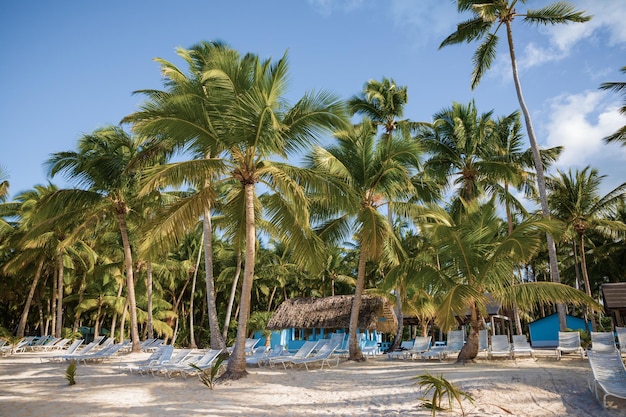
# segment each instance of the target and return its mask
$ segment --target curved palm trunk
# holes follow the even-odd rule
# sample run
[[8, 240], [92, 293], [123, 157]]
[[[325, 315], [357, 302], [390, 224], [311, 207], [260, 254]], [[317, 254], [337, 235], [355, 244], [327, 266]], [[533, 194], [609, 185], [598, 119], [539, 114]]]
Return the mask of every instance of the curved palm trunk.
[[219, 324], [216, 307], [214, 277], [213, 268], [212, 233], [213, 235], [212, 227], [210, 209], [205, 206], [204, 213], [204, 219], [203, 226], [205, 254], [206, 286], [207, 311], [208, 315], [210, 331], [210, 344], [212, 349], [224, 349], [226, 346], [220, 332]]
[[[517, 68], [511, 25], [510, 21], [506, 21], [506, 29], [512, 68], [513, 78], [520, 107], [524, 116], [527, 131], [532, 151], [537, 177], [537, 183], [542, 213], [545, 218], [550, 218], [550, 213], [548, 203], [543, 165], [529, 111], [525, 103], [523, 96]], [[551, 282], [560, 283], [560, 277], [555, 242], [550, 234], [546, 234], [549, 259]], [[561, 332], [566, 330], [566, 314], [565, 307], [562, 303], [558, 303], [557, 306], [560, 328]]]
[[245, 340], [247, 336], [247, 322], [250, 313], [251, 295], [252, 286], [254, 275], [254, 269], [256, 250], [256, 231], [254, 205], [255, 187], [254, 183], [244, 183], [245, 199], [246, 233], [244, 273], [239, 307], [238, 326], [234, 350], [229, 359], [227, 370], [221, 378], [228, 379], [238, 379], [247, 375], [245, 357]]
[[[113, 333], [112, 336], [114, 337], [116, 327], [117, 323], [117, 318], [118, 316], [117, 309], [114, 305], [114, 310], [110, 328]], [[118, 288], [118, 289], [116, 301], [119, 300], [122, 294], [123, 287], [123, 283], [121, 281]], [[119, 343], [123, 343], [123, 335], [121, 332], [119, 335]]]
[[130, 333], [132, 345], [132, 351], [137, 352], [141, 351], [138, 329], [138, 324], [136, 302], [134, 280], [134, 276], [132, 260], [132, 254], [127, 229], [125, 213], [118, 212], [117, 216], [124, 249], [126, 273], [128, 302], [130, 313]]
[[[87, 272], [85, 271], [82, 275], [81, 282], [79, 286], [78, 299], [78, 304], [82, 303], [83, 299], [84, 299], [84, 295], [86, 284], [86, 280]], [[76, 312], [72, 329], [72, 332], [76, 332], [78, 329], [80, 321], [81, 315], [80, 317], [80, 313]]]
[[33, 280], [21, 315], [16, 334], [16, 336], [20, 338], [24, 337], [25, 328], [28, 317], [29, 312], [36, 288], [41, 276], [43, 268], [44, 262], [44, 257], [39, 262]]
[[54, 337], [61, 337], [62, 332], [63, 318], [63, 303], [64, 281], [64, 275], [63, 254], [61, 249], [58, 254], [58, 262], [57, 291], [56, 324], [54, 330]]
[[154, 338], [153, 319], [153, 285], [152, 264], [149, 259], [147, 262], [147, 269], [146, 273], [147, 277], [146, 279], [147, 281], [146, 285], [147, 297], [147, 338]]
[[[190, 348], [194, 349], [198, 348], [195, 340], [194, 321], [194, 299], [197, 279], [197, 275], [200, 261], [202, 253], [202, 245], [200, 245], [199, 248], [197, 259], [193, 275], [191, 290], [190, 295], [190, 305], [189, 309], [190, 311], [189, 318], [190, 344]], [[204, 231], [202, 235], [204, 238]]]
[[[586, 292], [589, 297], [592, 297], [592, 293], [590, 285], [590, 282], [587, 269], [585, 249], [584, 242], [584, 234], [579, 233], [579, 240], [580, 238], [579, 246], [581, 262], [581, 269], [585, 285]], [[594, 314], [591, 314], [592, 331], [597, 331], [597, 325]]]
[[395, 350], [399, 348], [401, 344], [403, 331], [403, 318], [404, 318], [402, 310], [402, 302], [400, 290], [397, 290], [397, 311], [396, 313], [398, 321], [398, 326], [396, 331], [395, 338], [390, 350]]
[[364, 290], [365, 276], [365, 270], [368, 253], [368, 249], [361, 245], [361, 250], [358, 267], [357, 280], [351, 311], [349, 327], [349, 355], [348, 360], [361, 361], [365, 360], [365, 358], [361, 351], [357, 338], [359, 314], [362, 302], [362, 295]]
[[231, 318], [232, 310], [236, 293], [238, 283], [241, 271], [241, 267], [242, 259], [240, 250], [237, 250], [237, 261], [236, 270], [234, 278], [231, 289], [228, 305], [227, 305], [225, 321], [223, 331], [223, 339], [226, 340]]
[[471, 307], [470, 330], [468, 338], [458, 355], [456, 363], [463, 363], [470, 362], [478, 356], [479, 340], [478, 333], [482, 326], [482, 321], [479, 319], [475, 303], [472, 303]]

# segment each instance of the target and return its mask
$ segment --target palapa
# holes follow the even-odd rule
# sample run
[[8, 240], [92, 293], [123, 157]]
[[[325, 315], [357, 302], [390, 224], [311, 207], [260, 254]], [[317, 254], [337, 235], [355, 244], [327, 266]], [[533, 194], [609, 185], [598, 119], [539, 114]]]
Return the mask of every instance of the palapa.
[[[321, 298], [296, 298], [287, 300], [281, 304], [267, 324], [267, 330], [280, 330], [290, 328], [312, 329], [316, 328], [329, 330], [349, 328], [350, 316], [354, 295], [341, 295]], [[359, 330], [376, 330], [383, 333], [396, 333], [398, 323], [396, 315], [388, 300], [381, 296], [363, 295], [359, 315], [358, 326]]]

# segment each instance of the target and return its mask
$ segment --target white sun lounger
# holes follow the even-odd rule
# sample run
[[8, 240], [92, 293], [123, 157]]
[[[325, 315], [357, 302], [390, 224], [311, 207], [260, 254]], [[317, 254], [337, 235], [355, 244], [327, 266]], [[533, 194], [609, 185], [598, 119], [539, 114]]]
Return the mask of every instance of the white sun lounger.
[[589, 379], [589, 388], [595, 395], [597, 400], [600, 401], [600, 391], [601, 389], [604, 393], [601, 403], [605, 409], [607, 405], [607, 397], [611, 396], [622, 399], [626, 399], [626, 369], [622, 360], [621, 355], [617, 350], [609, 353], [601, 353], [590, 350], [587, 354], [592, 372]]

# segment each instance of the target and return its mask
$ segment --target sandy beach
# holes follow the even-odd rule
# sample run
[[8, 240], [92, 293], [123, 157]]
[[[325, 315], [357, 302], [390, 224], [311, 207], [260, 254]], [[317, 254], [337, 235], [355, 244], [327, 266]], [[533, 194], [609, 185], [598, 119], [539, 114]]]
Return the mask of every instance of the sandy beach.
[[[420, 406], [422, 394], [412, 378], [427, 372], [444, 377], [475, 397], [475, 403], [464, 402], [465, 416], [578, 416], [585, 417], [626, 416], [626, 400], [611, 400], [605, 411], [586, 385], [590, 372], [588, 362], [572, 355], [556, 361], [552, 352], [546, 351], [535, 360], [528, 358], [488, 360], [481, 356], [473, 364], [457, 365], [454, 361], [388, 360], [386, 356], [371, 358], [362, 363], [340, 361], [338, 368], [318, 370], [249, 367], [247, 378], [221, 384], [210, 390], [195, 377], [186, 379], [125, 373], [120, 366], [147, 358], [147, 354], [122, 354], [113, 362], [78, 366], [75, 385], [70, 386], [65, 378], [66, 363], [41, 362], [41, 358], [52, 353], [20, 353], [0, 359], [0, 416], [279, 416], [430, 416], [430, 410]], [[437, 415], [461, 416], [458, 406], [452, 413], [441, 413]]]

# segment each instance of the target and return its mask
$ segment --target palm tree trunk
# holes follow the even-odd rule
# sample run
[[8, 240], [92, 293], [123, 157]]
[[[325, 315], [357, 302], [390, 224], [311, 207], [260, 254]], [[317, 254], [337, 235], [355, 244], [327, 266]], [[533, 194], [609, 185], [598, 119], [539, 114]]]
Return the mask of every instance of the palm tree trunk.
[[238, 247], [237, 252], [237, 261], [236, 270], [231, 289], [228, 305], [227, 305], [225, 321], [223, 331], [223, 339], [226, 340], [231, 318], [232, 310], [236, 293], [239, 277], [240, 277], [242, 260], [241, 253]]
[[[87, 273], [85, 270], [82, 275], [78, 293], [78, 304], [79, 304], [83, 301], [86, 283], [86, 279]], [[79, 312], [75, 312], [74, 322], [72, 328], [72, 332], [76, 332], [78, 329], [81, 317]]]
[[[579, 246], [581, 261], [581, 269], [585, 285], [586, 292], [589, 297], [592, 297], [592, 293], [587, 269], [585, 249], [584, 242], [584, 234], [579, 234], [580, 241]], [[597, 324], [595, 318], [595, 316], [592, 312], [591, 317], [592, 331], [597, 331]]]
[[[118, 315], [116, 306], [114, 306], [113, 311], [113, 315], [110, 328], [112, 333], [112, 335], [114, 338], [117, 321], [117, 317]], [[123, 283], [121, 281], [118, 288], [118, 290], [116, 299], [116, 303], [120, 298], [122, 294], [123, 287]], [[123, 336], [120, 332], [119, 339], [119, 343], [123, 343]]]
[[398, 326], [396, 331], [395, 338], [393, 344], [390, 348], [390, 350], [395, 350], [399, 348], [401, 344], [404, 324], [403, 325], [403, 321], [402, 302], [401, 293], [399, 289], [396, 290], [397, 300], [397, 309], [396, 313], [398, 321]]
[[57, 297], [56, 324], [54, 331], [54, 337], [61, 337], [62, 332], [63, 320], [63, 303], [64, 281], [64, 275], [63, 254], [61, 249], [58, 254], [58, 270]]
[[59, 266], [55, 265], [53, 274], [51, 299], [48, 305], [48, 321], [50, 324], [50, 326], [46, 325], [45, 333], [40, 334], [43, 336], [48, 335], [48, 332], [54, 333], [56, 326], [56, 312], [58, 292], [57, 288], [58, 282], [58, 267]]
[[[505, 21], [514, 82], [518, 99], [524, 118], [528, 136], [532, 151], [537, 177], [537, 182], [541, 208], [542, 213], [545, 218], [550, 218], [543, 165], [529, 111], [525, 103], [522, 92], [517, 66], [511, 27], [511, 21]], [[560, 283], [560, 275], [558, 267], [558, 262], [555, 243], [553, 238], [548, 232], [546, 235], [549, 259], [551, 282]], [[558, 303], [557, 308], [559, 320], [560, 330], [564, 332], [567, 326], [566, 321], [566, 314], [565, 307], [562, 303]]]
[[365, 270], [368, 253], [366, 246], [361, 244], [361, 250], [358, 267], [357, 277], [357, 281], [351, 311], [349, 327], [349, 355], [348, 360], [361, 361], [366, 360], [362, 353], [357, 338], [358, 326], [358, 322], [364, 288], [365, 278]]
[[247, 323], [250, 313], [251, 296], [254, 273], [254, 269], [256, 254], [256, 232], [254, 202], [255, 194], [255, 186], [253, 182], [248, 182], [244, 184], [245, 199], [245, 213], [246, 231], [244, 272], [239, 307], [238, 326], [234, 350], [228, 362], [228, 366], [226, 371], [222, 378], [227, 379], [238, 379], [247, 375], [245, 357], [245, 342], [247, 335]]
[[152, 264], [149, 259], [147, 262], [146, 278], [147, 282], [146, 284], [147, 298], [147, 338], [154, 338], [153, 319], [153, 285]]
[[457, 363], [465, 363], [473, 360], [478, 355], [479, 341], [478, 333], [482, 326], [482, 321], [479, 319], [477, 311], [476, 304], [472, 303], [471, 307], [470, 330], [467, 342], [463, 346], [457, 357]]
[[[198, 254], [194, 271], [193, 276], [191, 289], [190, 296], [190, 306], [189, 308], [190, 312], [189, 316], [189, 320], [190, 332], [189, 330], [190, 338], [190, 348], [194, 349], [198, 348], [195, 340], [194, 321], [194, 299], [197, 279], [197, 275], [201, 258], [202, 252], [202, 245], [199, 245]], [[203, 230], [201, 241], [204, 237], [204, 231]]]
[[135, 292], [133, 267], [132, 260], [132, 253], [127, 230], [125, 212], [119, 212], [117, 214], [123, 245], [125, 260], [127, 287], [127, 299], [129, 307], [131, 323], [130, 324], [130, 333], [132, 345], [132, 352], [140, 352], [141, 350], [138, 326], [137, 312]]
[[216, 300], [213, 267], [213, 261], [212, 238], [213, 234], [210, 209], [209, 207], [205, 207], [204, 212], [204, 219], [203, 226], [205, 254], [206, 286], [207, 311], [208, 315], [210, 332], [210, 345], [212, 349], [224, 349], [226, 346], [224, 340], [221, 336], [216, 306]]
[[27, 321], [29, 312], [36, 288], [42, 273], [44, 262], [44, 258], [42, 257], [39, 262], [26, 300], [23, 309], [17, 329], [16, 336], [20, 338], [24, 337], [26, 323]]

